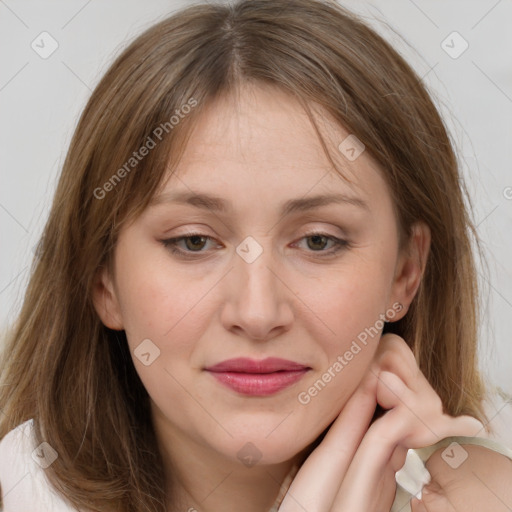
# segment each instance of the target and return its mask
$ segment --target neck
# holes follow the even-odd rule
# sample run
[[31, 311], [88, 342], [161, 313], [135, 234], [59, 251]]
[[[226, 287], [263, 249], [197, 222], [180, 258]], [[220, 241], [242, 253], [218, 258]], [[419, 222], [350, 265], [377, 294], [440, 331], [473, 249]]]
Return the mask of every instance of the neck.
[[241, 470], [239, 465], [225, 466], [221, 468], [210, 460], [202, 460], [200, 465], [198, 461], [189, 460], [194, 472], [179, 470], [174, 466], [174, 470], [169, 479], [170, 496], [168, 501], [169, 505], [168, 510], [177, 510], [185, 512], [215, 512], [221, 510], [225, 512], [238, 512], [242, 510], [249, 512], [268, 512], [275, 504], [280, 495], [282, 484], [294, 466], [293, 460], [282, 464], [248, 468]]

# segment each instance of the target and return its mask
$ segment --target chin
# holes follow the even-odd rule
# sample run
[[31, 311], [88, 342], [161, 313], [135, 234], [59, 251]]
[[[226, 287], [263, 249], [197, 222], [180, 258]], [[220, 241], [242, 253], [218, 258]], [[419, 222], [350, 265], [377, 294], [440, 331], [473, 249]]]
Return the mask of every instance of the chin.
[[264, 465], [271, 465], [278, 464], [288, 461], [313, 444], [321, 432], [308, 434], [298, 425], [294, 428], [286, 428], [283, 424], [276, 429], [274, 422], [273, 427], [264, 429], [260, 426], [254, 425], [250, 428], [232, 432], [233, 438], [225, 439], [221, 446], [216, 446], [217, 450], [221, 452], [228, 458], [238, 463], [242, 463], [250, 468], [252, 464]]

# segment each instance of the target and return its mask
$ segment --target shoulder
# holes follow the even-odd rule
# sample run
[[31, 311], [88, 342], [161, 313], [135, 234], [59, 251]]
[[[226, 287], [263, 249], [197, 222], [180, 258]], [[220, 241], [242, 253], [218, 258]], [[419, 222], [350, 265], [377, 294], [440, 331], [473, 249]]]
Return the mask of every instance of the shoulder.
[[495, 386], [490, 388], [483, 403], [484, 410], [488, 419], [487, 427], [490, 429], [489, 438], [494, 439], [498, 441], [512, 449], [512, 395], [506, 392], [498, 386]]
[[478, 510], [482, 512], [496, 512], [512, 510], [512, 436], [512, 397], [498, 388], [493, 388], [487, 395], [483, 403], [488, 422], [486, 426], [488, 432], [481, 431], [474, 437], [458, 437], [446, 438], [439, 443], [420, 452], [432, 479], [430, 485], [432, 493], [424, 499], [433, 503], [441, 496], [448, 500], [458, 510]]
[[[458, 506], [457, 510], [477, 510], [476, 503], [480, 512], [505, 510], [509, 512], [512, 508], [511, 486], [512, 474], [512, 396], [495, 387], [487, 395], [483, 403], [488, 422], [486, 426], [490, 432], [480, 432], [481, 437], [453, 437], [444, 439], [432, 446], [409, 450], [405, 464], [401, 470], [396, 473], [397, 497], [402, 497], [396, 503], [392, 511], [410, 511], [409, 500], [414, 496], [422, 496], [422, 490], [431, 490], [430, 496], [425, 496], [426, 501], [432, 504], [441, 489], [450, 502]], [[435, 505], [427, 509], [431, 512], [439, 509]], [[435, 493], [436, 483], [440, 486]], [[441, 506], [439, 510], [446, 510]]]
[[0, 442], [0, 480], [2, 483], [3, 494], [6, 495], [5, 483], [17, 477], [20, 478], [29, 471], [28, 459], [31, 455], [33, 440], [32, 436], [33, 420], [29, 420], [14, 429], [4, 436]]
[[482, 471], [488, 474], [500, 473], [509, 475], [509, 482], [512, 481], [512, 450], [497, 441], [485, 438], [475, 437], [450, 437], [435, 445], [436, 449], [429, 457], [425, 464], [431, 475], [446, 483], [461, 477], [476, 476]]
[[76, 512], [75, 508], [65, 503], [50, 486], [43, 471], [59, 456], [48, 444], [43, 443], [38, 446], [33, 433], [33, 420], [31, 419], [21, 424], [4, 436], [0, 442], [0, 483], [3, 502], [3, 512], [21, 512], [29, 510], [35, 512]]
[[[510, 484], [512, 480], [512, 450], [498, 443], [485, 439], [459, 438], [446, 448], [438, 450], [429, 457], [426, 466], [432, 477], [434, 493], [444, 496], [457, 510], [478, 510], [482, 512], [499, 512], [512, 510], [512, 488]], [[427, 499], [436, 500], [435, 495]]]

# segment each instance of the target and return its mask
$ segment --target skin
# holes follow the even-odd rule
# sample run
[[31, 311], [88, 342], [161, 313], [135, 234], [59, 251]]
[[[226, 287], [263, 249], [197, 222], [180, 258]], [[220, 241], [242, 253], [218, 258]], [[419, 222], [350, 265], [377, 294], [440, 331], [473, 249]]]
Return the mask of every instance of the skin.
[[[405, 315], [419, 285], [430, 243], [430, 232], [424, 224], [416, 224], [407, 250], [399, 250], [397, 225], [390, 193], [377, 165], [365, 151], [354, 162], [344, 158], [335, 148], [350, 134], [324, 116], [317, 118], [338, 164], [353, 183], [347, 183], [333, 170], [305, 113], [291, 97], [273, 88], [244, 86], [237, 99], [224, 97], [211, 104], [197, 123], [176, 173], [166, 179], [153, 202], [132, 224], [123, 227], [115, 250], [113, 268], [99, 271], [94, 298], [97, 311], [106, 326], [125, 330], [132, 354], [142, 341], [149, 338], [161, 353], [148, 367], [134, 356], [135, 367], [151, 398], [153, 421], [172, 495], [168, 510], [235, 511], [262, 512], [274, 504], [280, 485], [294, 463], [303, 461], [315, 440], [336, 419], [326, 438], [302, 466], [279, 510], [303, 510], [298, 504], [308, 504], [308, 511], [347, 510], [380, 510], [383, 503], [393, 503], [395, 473], [404, 463], [407, 445], [425, 446], [436, 441], [403, 403], [418, 404], [438, 435], [472, 435], [483, 426], [471, 418], [456, 420], [443, 416], [439, 399], [420, 372], [405, 341], [395, 336], [374, 335], [353, 359], [307, 404], [299, 403], [298, 394], [309, 389], [365, 329], [371, 327], [398, 302], [403, 308], [394, 312], [393, 322]], [[307, 365], [312, 369], [297, 383], [268, 397], [248, 397], [219, 384], [204, 368], [233, 357], [265, 358], [272, 355]], [[325, 193], [340, 193], [364, 200], [366, 208], [349, 203], [327, 204], [313, 210], [283, 215], [279, 210], [285, 201]], [[232, 203], [226, 212], [173, 202], [168, 195], [177, 191], [212, 194]], [[235, 251], [247, 235], [256, 240], [263, 252], [250, 264]], [[193, 232], [209, 238], [203, 240], [182, 239], [177, 245], [192, 258], [176, 255], [161, 241]], [[250, 441], [261, 459], [251, 468], [241, 463], [238, 452]], [[346, 240], [349, 244], [334, 254], [330, 239], [312, 240], [311, 231]], [[377, 401], [390, 411], [368, 428]], [[373, 502], [368, 501], [367, 483], [375, 483], [379, 490]]]
[[423, 503], [417, 503], [412, 512], [452, 512], [478, 510], [498, 512], [510, 512], [512, 508], [512, 490], [510, 485], [512, 474], [512, 461], [498, 453], [489, 450], [481, 446], [469, 445], [462, 445], [468, 454], [467, 460], [459, 467], [455, 469], [449, 469], [441, 456], [442, 450], [435, 452], [428, 460], [426, 466], [433, 478], [431, 483], [424, 489], [423, 498]]

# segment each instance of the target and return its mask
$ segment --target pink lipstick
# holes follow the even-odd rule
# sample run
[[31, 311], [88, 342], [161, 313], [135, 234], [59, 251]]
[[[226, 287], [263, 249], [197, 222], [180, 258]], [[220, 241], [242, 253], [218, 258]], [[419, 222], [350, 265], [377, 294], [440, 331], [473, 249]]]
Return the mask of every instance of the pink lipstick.
[[292, 385], [303, 377], [310, 367], [291, 361], [278, 358], [268, 358], [260, 361], [246, 358], [237, 358], [224, 361], [213, 366], [205, 368], [213, 377], [226, 386], [239, 393], [254, 396], [266, 396], [274, 394]]

